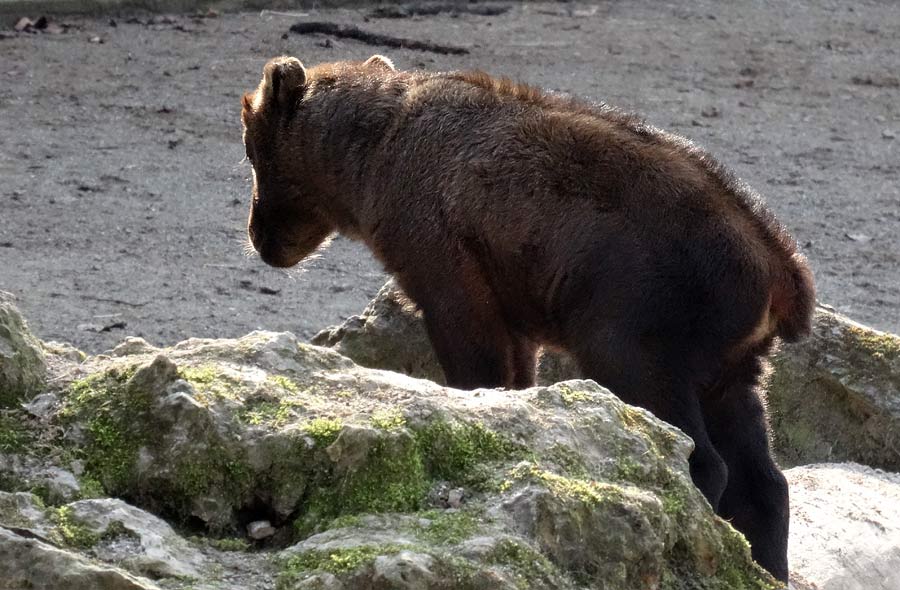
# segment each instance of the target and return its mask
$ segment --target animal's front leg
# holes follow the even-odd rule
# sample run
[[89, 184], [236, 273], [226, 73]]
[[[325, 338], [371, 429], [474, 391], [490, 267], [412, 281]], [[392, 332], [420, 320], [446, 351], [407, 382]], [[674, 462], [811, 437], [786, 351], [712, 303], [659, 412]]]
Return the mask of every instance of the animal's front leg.
[[451, 265], [446, 260], [434, 263], [427, 276], [398, 276], [398, 282], [422, 310], [427, 330], [437, 357], [444, 371], [448, 385], [462, 389], [498, 387], [514, 388], [518, 383], [516, 367], [524, 362], [517, 358], [515, 343], [504, 321], [495, 297], [478, 271], [474, 262]]

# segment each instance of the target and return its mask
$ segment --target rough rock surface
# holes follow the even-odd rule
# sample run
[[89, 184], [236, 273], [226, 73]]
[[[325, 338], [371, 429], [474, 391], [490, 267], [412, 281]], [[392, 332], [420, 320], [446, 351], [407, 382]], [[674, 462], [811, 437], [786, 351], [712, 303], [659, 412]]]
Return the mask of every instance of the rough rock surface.
[[94, 564], [87, 559], [69, 551], [62, 550], [35, 539], [24, 537], [0, 526], [0, 586], [5, 590], [57, 589], [74, 590], [157, 590], [157, 586], [149, 581], [140, 579], [117, 569]]
[[[2, 453], [71, 468], [84, 494], [125, 499], [84, 500], [46, 507], [33, 495], [6, 494], [8, 528], [3, 528], [8, 579], [35, 581], [31, 564], [66, 559], [54, 567], [59, 576], [82, 571], [94, 558], [159, 579], [160, 588], [260, 588], [559, 589], [580, 587], [694, 589], [767, 588], [773, 581], [751, 561], [744, 538], [715, 516], [690, 481], [686, 462], [692, 444], [680, 431], [625, 403], [590, 381], [573, 381], [521, 391], [458, 391], [396, 373], [362, 368], [331, 350], [297, 342], [292, 334], [257, 332], [236, 340], [191, 340], [160, 350], [131, 341], [114, 353], [71, 364], [52, 377], [55, 403], [42, 404], [37, 416], [25, 409], [8, 410], [5, 418], [21, 427]], [[144, 587], [148, 584], [119, 571], [90, 565], [98, 571], [92, 588]], [[276, 532], [262, 541], [246, 538], [247, 524], [267, 519]], [[187, 540], [143, 509], [201, 535]], [[104, 586], [110, 575], [126, 586]]]
[[798, 587], [816, 590], [895, 590], [900, 587], [900, 475], [892, 474], [855, 464], [822, 464], [790, 469], [785, 473], [791, 486], [792, 506], [790, 561]]
[[785, 346], [774, 358], [774, 370], [769, 387], [769, 406], [776, 450], [787, 464], [793, 465], [822, 462], [851, 461], [893, 471], [900, 471], [900, 337], [870, 329], [828, 309], [819, 307], [816, 312], [812, 336], [801, 343]]
[[12, 296], [0, 290], [0, 408], [12, 406], [30, 395], [37, 393], [44, 383], [46, 372], [44, 357], [39, 341], [31, 335], [22, 317], [14, 305]]
[[398, 372], [444, 384], [444, 376], [435, 356], [419, 313], [391, 278], [381, 289], [361, 314], [353, 316], [340, 325], [327, 328], [315, 335], [311, 341], [315, 345], [330, 347], [364, 367], [376, 368]]
[[186, 542], [166, 522], [151, 514], [132, 506], [118, 499], [95, 499], [74, 502], [66, 506], [68, 517], [90, 535], [94, 535], [100, 540], [90, 548], [92, 554], [106, 562], [115, 563], [131, 572], [155, 578], [166, 577], [200, 577], [204, 559], [201, 553]]
[[[821, 305], [816, 311], [812, 337], [799, 343], [785, 346], [774, 355], [774, 371], [768, 387], [769, 406], [776, 453], [784, 464], [793, 465], [833, 461], [852, 461], [900, 472], [900, 337], [865, 327]], [[414, 376], [442, 380], [440, 368], [428, 342], [423, 323], [409, 304], [403, 305], [403, 293], [389, 281], [361, 315], [350, 318], [344, 324], [321, 331], [312, 341], [331, 347], [365, 366], [399, 371]], [[580, 376], [577, 368], [568, 355], [544, 351], [538, 365], [538, 382], [544, 385]]]

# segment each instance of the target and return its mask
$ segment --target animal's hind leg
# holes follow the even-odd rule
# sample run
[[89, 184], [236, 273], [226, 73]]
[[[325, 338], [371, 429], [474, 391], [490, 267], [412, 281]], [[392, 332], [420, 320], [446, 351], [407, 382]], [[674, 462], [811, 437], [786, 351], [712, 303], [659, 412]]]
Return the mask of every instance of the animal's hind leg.
[[678, 427], [693, 439], [695, 447], [689, 459], [690, 472], [693, 481], [715, 510], [718, 506], [728, 478], [727, 466], [715, 449], [708, 435], [696, 391], [685, 373], [684, 365], [676, 361], [665, 361], [668, 357], [657, 350], [651, 352], [622, 338], [609, 338], [595, 337], [593, 346], [576, 348], [575, 356], [584, 375], [608, 388], [625, 402], [647, 409], [657, 417]]
[[729, 478], [717, 512], [723, 517], [730, 520], [735, 528], [743, 533], [751, 545], [753, 558], [779, 580], [786, 582], [788, 578], [787, 550], [789, 525], [789, 502], [787, 482], [772, 457], [770, 450], [765, 410], [758, 388], [758, 381], [764, 360], [755, 355], [747, 355], [738, 371], [732, 373], [730, 381], [702, 404], [711, 441], [728, 466]]

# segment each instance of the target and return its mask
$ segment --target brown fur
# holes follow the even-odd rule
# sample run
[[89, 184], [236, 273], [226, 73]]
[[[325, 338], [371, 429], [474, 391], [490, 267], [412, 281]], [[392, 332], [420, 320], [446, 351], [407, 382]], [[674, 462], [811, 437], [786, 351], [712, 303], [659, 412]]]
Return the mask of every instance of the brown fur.
[[[795, 243], [755, 194], [699, 147], [605, 105], [593, 105], [479, 73], [428, 73], [396, 71], [387, 59], [325, 64], [305, 70], [293, 57], [270, 61], [258, 90], [243, 99], [244, 141], [256, 175], [248, 233], [264, 262], [289, 267], [309, 255], [333, 230], [365, 242], [423, 312], [429, 333], [450, 385], [466, 388], [486, 386], [526, 387], [534, 381], [534, 356], [539, 344], [569, 349], [586, 375], [685, 430], [696, 442], [690, 465], [694, 480], [715, 508], [748, 515], [744, 529], [754, 546], [754, 555], [779, 577], [786, 577], [786, 487], [769, 454], [763, 414], [756, 389], [763, 359], [776, 335], [792, 341], [808, 332], [814, 303], [812, 276]], [[732, 482], [752, 481], [759, 491]], [[735, 429], [733, 439], [715, 434]]]

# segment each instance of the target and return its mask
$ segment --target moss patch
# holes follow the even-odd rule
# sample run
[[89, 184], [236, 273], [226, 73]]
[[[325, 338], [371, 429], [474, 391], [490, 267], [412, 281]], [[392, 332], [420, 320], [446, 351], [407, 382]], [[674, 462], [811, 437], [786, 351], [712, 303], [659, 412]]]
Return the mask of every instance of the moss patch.
[[387, 545], [363, 545], [355, 547], [329, 550], [315, 550], [303, 552], [288, 558], [281, 563], [279, 576], [276, 582], [276, 590], [286, 590], [307, 575], [313, 572], [326, 572], [338, 575], [352, 572], [370, 563], [378, 556], [396, 554], [411, 547], [404, 545], [385, 544]]
[[452, 423], [436, 419], [414, 434], [422, 451], [428, 472], [432, 477], [475, 486], [483, 484], [492, 477], [493, 473], [486, 464], [492, 462], [513, 460], [524, 456], [525, 450], [493, 430], [488, 429], [483, 423]]
[[220, 539], [208, 539], [208, 544], [212, 547], [220, 551], [231, 552], [244, 552], [250, 549], [251, 545], [246, 540], [238, 538], [222, 538]]
[[528, 590], [538, 585], [544, 585], [551, 586], [553, 580], [557, 575], [556, 569], [547, 558], [534, 549], [523, 543], [509, 539], [505, 539], [498, 542], [488, 553], [485, 558], [485, 562], [505, 567], [513, 576], [516, 586], [522, 590]]
[[556, 387], [565, 406], [567, 407], [571, 407], [579, 403], [595, 401], [596, 397], [595, 393], [582, 390], [577, 390], [565, 384], [557, 384]]
[[[430, 510], [417, 513], [417, 523], [412, 531], [416, 536], [429, 543], [441, 545], [450, 545], [457, 544], [475, 535], [482, 526], [482, 519], [471, 511]], [[422, 524], [422, 520], [428, 521], [428, 525]]]
[[194, 387], [196, 400], [201, 404], [208, 405], [219, 399], [240, 399], [241, 382], [230, 376], [217, 365], [208, 364], [197, 366], [183, 366], [178, 368], [178, 376], [188, 382]]
[[609, 501], [623, 502], [626, 498], [620, 486], [602, 482], [562, 476], [543, 469], [536, 464], [526, 463], [517, 466], [508, 473], [508, 478], [503, 484], [503, 489], [508, 489], [517, 481], [535, 481], [540, 483], [557, 497], [574, 499], [590, 506], [594, 506]]
[[74, 518], [71, 508], [67, 506], [64, 506], [49, 510], [49, 518], [54, 525], [54, 529], [52, 535], [60, 543], [67, 546], [83, 549], [88, 549], [98, 543], [100, 539], [100, 535], [94, 534]]
[[295, 394], [301, 392], [299, 387], [293, 380], [281, 375], [269, 375], [266, 381], [290, 393]]
[[846, 331], [850, 346], [854, 348], [861, 348], [877, 359], [886, 360], [892, 360], [900, 357], [900, 337], [887, 333], [881, 333], [852, 326], [847, 326]]
[[248, 400], [243, 407], [237, 414], [238, 420], [246, 424], [256, 426], [270, 426], [276, 428], [282, 427], [296, 417], [297, 410], [303, 406], [300, 402], [289, 398], [285, 398], [275, 401], [264, 401]]
[[303, 431], [315, 441], [318, 447], [326, 447], [332, 444], [337, 438], [343, 426], [342, 420], [338, 418], [317, 418], [305, 423], [302, 427]]
[[64, 394], [64, 404], [59, 415], [61, 421], [65, 424], [79, 423], [85, 425], [86, 443], [76, 453], [85, 463], [85, 473], [87, 477], [100, 483], [105, 490], [112, 495], [120, 494], [131, 488], [135, 477], [135, 466], [140, 448], [151, 435], [142, 430], [146, 416], [151, 411], [152, 399], [148, 394], [136, 388], [127, 387], [128, 380], [134, 373], [134, 366], [123, 369], [114, 369], [72, 383]]
[[558, 468], [564, 474], [572, 477], [581, 478], [588, 478], [588, 471], [586, 463], [581, 455], [569, 447], [561, 444], [555, 444], [548, 449], [543, 454], [543, 460], [552, 464]]
[[406, 421], [403, 415], [399, 410], [394, 409], [378, 410], [371, 416], [370, 423], [375, 427], [389, 432], [399, 430], [406, 426]]
[[20, 412], [16, 411], [0, 410], [0, 453], [19, 453], [25, 451], [29, 451], [34, 440], [34, 436], [27, 426], [27, 417]]
[[365, 449], [365, 457], [360, 463], [315, 486], [307, 503], [308, 511], [295, 522], [295, 532], [303, 537], [319, 529], [324, 521], [331, 521], [341, 515], [364, 513], [407, 512], [419, 509], [429, 486], [421, 456], [415, 440], [407, 433], [396, 433], [378, 438]]

